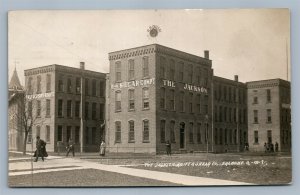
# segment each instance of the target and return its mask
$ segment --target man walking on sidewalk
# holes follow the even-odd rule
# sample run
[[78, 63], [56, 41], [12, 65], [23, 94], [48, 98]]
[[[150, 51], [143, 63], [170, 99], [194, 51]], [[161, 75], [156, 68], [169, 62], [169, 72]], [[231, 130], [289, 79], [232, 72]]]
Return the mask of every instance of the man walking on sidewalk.
[[38, 160], [38, 157], [41, 157], [42, 159], [42, 161], [44, 161], [44, 157], [45, 157], [49, 156], [47, 155], [45, 145], [46, 147], [46, 142], [41, 139], [40, 140], [40, 136], [37, 136], [36, 139], [37, 139], [36, 144], [36, 150], [34, 156], [35, 157], [36, 157], [34, 161], [35, 162], [39, 161]]

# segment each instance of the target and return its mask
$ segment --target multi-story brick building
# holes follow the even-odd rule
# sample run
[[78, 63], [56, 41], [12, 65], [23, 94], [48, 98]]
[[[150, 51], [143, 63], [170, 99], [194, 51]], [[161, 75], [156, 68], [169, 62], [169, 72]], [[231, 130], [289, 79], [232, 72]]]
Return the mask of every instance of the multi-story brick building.
[[28, 112], [32, 112], [34, 123], [33, 129], [28, 138], [28, 144], [38, 135], [47, 142], [47, 151], [55, 151], [63, 150], [64, 146], [70, 138], [76, 143], [75, 148], [81, 151], [98, 151], [100, 140], [104, 138], [104, 131], [103, 127], [105, 116], [105, 85], [106, 74], [85, 70], [84, 63], [80, 63], [80, 69], [68, 67], [60, 65], [51, 65], [25, 70], [26, 96], [28, 103]]
[[213, 80], [214, 98], [213, 96], [214, 121], [213, 125], [214, 131], [214, 152], [224, 152], [243, 151], [245, 145], [248, 141], [247, 126], [247, 91], [246, 84], [237, 81], [239, 76], [235, 75], [235, 80], [231, 80], [215, 76], [214, 75]]
[[156, 44], [144, 46], [109, 53], [110, 69], [110, 74], [106, 74], [85, 70], [82, 63], [80, 69], [57, 65], [53, 65], [36, 68], [25, 71], [26, 81], [26, 97], [29, 107], [28, 112], [33, 112], [33, 116], [36, 118], [32, 132], [29, 136], [28, 142], [32, 142], [32, 137], [39, 135], [48, 142], [48, 151], [57, 151], [71, 138], [75, 141], [77, 150], [86, 151], [97, 151], [101, 140], [106, 139], [108, 152], [161, 153], [165, 151], [167, 140], [171, 143], [173, 152], [236, 152], [243, 151], [247, 142], [250, 146], [250, 150], [255, 151], [264, 150], [264, 142], [278, 142], [280, 151], [289, 151], [291, 147], [290, 98], [290, 83], [279, 79], [243, 83], [238, 81], [238, 76], [233, 80], [218, 77], [213, 75], [212, 62], [209, 58], [209, 51], [204, 51], [204, 58]]
[[270, 80], [265, 80], [249, 82], [247, 83], [248, 95], [248, 122], [249, 138], [250, 150], [255, 151], [265, 151], [264, 144], [272, 143], [275, 145], [277, 142], [279, 151], [290, 151], [291, 147], [291, 109], [290, 82], [279, 79], [272, 79]]
[[108, 121], [107, 143], [111, 152], [139, 152], [160, 153], [165, 151], [165, 145], [167, 141], [171, 142], [173, 151], [178, 152], [203, 151], [212, 150], [212, 137], [211, 126], [212, 114], [211, 107], [211, 86], [213, 73], [211, 67], [211, 62], [208, 51], [205, 51], [205, 57], [200, 57], [156, 44], [150, 45], [109, 53], [110, 67], [110, 81], [109, 98], [110, 104], [109, 108]]

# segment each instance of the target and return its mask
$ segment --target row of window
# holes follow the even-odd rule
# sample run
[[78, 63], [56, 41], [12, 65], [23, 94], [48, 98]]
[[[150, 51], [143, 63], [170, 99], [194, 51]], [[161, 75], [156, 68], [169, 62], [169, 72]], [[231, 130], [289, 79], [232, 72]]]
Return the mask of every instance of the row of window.
[[[36, 80], [36, 93], [40, 93], [42, 92], [41, 87], [42, 89], [42, 79], [41, 75], [37, 75]], [[46, 92], [51, 92], [51, 74], [47, 74], [46, 77]], [[29, 76], [27, 85], [28, 91], [28, 93], [33, 93], [33, 79], [34, 78], [30, 77]]]
[[[189, 143], [195, 143], [195, 141], [200, 144], [205, 143], [207, 143], [208, 139], [208, 124], [202, 126], [202, 124], [201, 123], [197, 123], [196, 127], [194, 127], [194, 123], [192, 121], [189, 125], [188, 130], [189, 130], [188, 137]], [[160, 142], [165, 144], [167, 137], [170, 142], [174, 143], [176, 142], [175, 133], [175, 121], [170, 121], [169, 127], [167, 131], [166, 128], [166, 121], [161, 119], [160, 124]], [[130, 143], [134, 143], [135, 141], [135, 121], [131, 120], [129, 121], [128, 122], [128, 142]], [[143, 120], [142, 123], [143, 123], [142, 132], [143, 136], [142, 137], [142, 142], [146, 142], [147, 144], [150, 140], [149, 139], [149, 120]], [[116, 121], [115, 124], [115, 143], [121, 143], [122, 139], [122, 132], [125, 133], [122, 130], [122, 126], [120, 121]], [[194, 140], [194, 134], [196, 134], [196, 140]]]
[[[284, 145], [285, 144], [289, 143], [289, 136], [290, 136], [288, 131], [287, 130], [283, 130], [281, 136], [281, 141]], [[267, 143], [272, 143], [272, 130], [267, 130], [267, 140], [262, 141], [264, 142]], [[257, 130], [255, 131], [254, 132], [254, 144], [259, 144], [259, 134]]]
[[[160, 78], [164, 79], [168, 79], [174, 81], [176, 77], [177, 82], [182, 82], [186, 81], [188, 83], [193, 84], [197, 84], [201, 86], [207, 86], [208, 82], [208, 69], [206, 68], [202, 69], [199, 65], [195, 66], [195, 68], [193, 64], [183, 64], [185, 63], [181, 61], [177, 63], [177, 68], [176, 68], [176, 64], [174, 59], [169, 59], [169, 61], [167, 61], [165, 57], [161, 56], [160, 57]], [[176, 69], [179, 69], [178, 70], [178, 75], [176, 75]]]
[[[41, 117], [42, 115], [42, 100], [36, 100], [35, 102], [35, 106], [34, 106], [36, 110], [36, 117]], [[45, 111], [45, 117], [50, 117], [51, 113], [51, 101], [50, 99], [46, 99], [45, 102], [45, 106], [43, 108], [47, 109]], [[28, 107], [28, 117], [33, 117], [33, 101], [28, 101], [27, 105]]]
[[[74, 114], [75, 117], [79, 118], [80, 116], [81, 105], [81, 101], [77, 101], [69, 100], [65, 101], [66, 103], [66, 108], [64, 105], [64, 101], [63, 99], [59, 99], [57, 109], [58, 107], [58, 117], [64, 117], [64, 115], [69, 118], [72, 118]], [[98, 119], [97, 110], [98, 108], [99, 110], [99, 118], [100, 120], [104, 120], [105, 109], [105, 105], [102, 103], [99, 104], [99, 108], [98, 105], [96, 102], [85, 102], [85, 108], [84, 115], [85, 119], [90, 119], [94, 120]], [[73, 112], [73, 108], [74, 109], [74, 113]]]
[[[161, 88], [160, 91], [160, 108], [163, 109], [167, 109], [173, 111], [177, 110], [181, 112], [185, 112], [203, 114], [208, 114], [208, 96], [204, 96], [204, 101], [201, 101], [201, 95], [199, 94], [195, 95], [192, 93], [185, 94], [182, 90], [179, 94], [179, 101], [177, 105], [175, 99], [175, 90], [173, 89], [166, 90], [165, 88]], [[188, 103], [187, 109], [186, 107], [186, 103]], [[179, 108], [176, 108], [176, 104], [178, 107]], [[203, 105], [200, 104], [203, 103]]]
[[[50, 143], [51, 142], [50, 137], [50, 126], [48, 125], [45, 126], [44, 129], [40, 128], [42, 127], [38, 125], [35, 130], [36, 130], [35, 134], [36, 136], [40, 136], [42, 138], [40, 139], [44, 139], [47, 143]], [[31, 130], [28, 134], [27, 141], [27, 143], [32, 143], [33, 139], [32, 135], [32, 131]], [[41, 132], [42, 131], [43, 131], [45, 132]], [[40, 134], [42, 133], [42, 135]]]
[[247, 98], [246, 90], [240, 89], [242, 88], [237, 89], [236, 87], [223, 85], [219, 84], [220, 85], [215, 85], [214, 90], [214, 99], [218, 101], [223, 101], [231, 103], [235, 103], [246, 104], [246, 96]]
[[215, 128], [214, 137], [214, 144], [217, 145], [221, 145], [226, 144], [224, 145], [231, 144], [237, 144], [238, 142], [238, 137], [240, 137], [240, 143], [242, 143], [242, 136], [244, 136], [244, 141], [248, 140], [247, 139], [247, 135], [245, 131], [244, 134], [241, 134], [242, 131], [240, 131], [240, 135], [238, 135], [238, 133], [237, 129], [231, 129]]
[[[64, 81], [63, 76], [60, 76], [60, 77], [58, 81], [58, 91], [61, 92], [75, 93], [80, 94], [81, 92], [81, 82], [82, 82], [80, 77], [76, 77], [75, 80], [75, 84], [74, 86], [74, 81], [72, 77], [68, 77], [65, 84]], [[85, 78], [84, 82], [85, 84], [84, 88], [86, 96], [87, 95], [97, 96], [104, 97], [105, 95], [105, 84], [104, 80], [99, 82], [99, 87], [97, 87], [98, 83], [96, 79], [93, 79]], [[42, 79], [41, 75], [37, 75], [36, 82], [36, 93], [42, 93], [41, 89], [42, 87]], [[46, 92], [51, 92], [51, 75], [47, 73], [46, 78]], [[33, 93], [33, 85], [32, 87], [33, 81], [32, 83], [33, 78], [29, 76], [27, 85], [28, 87], [28, 91], [30, 94]], [[96, 89], [99, 88], [99, 90]], [[90, 87], [91, 84], [91, 89]]]
[[[100, 81], [99, 84], [99, 90], [97, 90], [98, 86], [97, 88], [98, 83], [96, 79], [92, 79], [86, 78], [84, 80], [84, 89], [85, 95], [92, 96], [97, 96], [104, 97], [105, 95], [105, 83], [104, 81]], [[58, 90], [59, 92], [63, 92], [74, 93], [74, 88], [75, 90], [75, 93], [80, 94], [81, 92], [82, 78], [78, 77], [76, 77], [74, 87], [73, 85], [72, 78], [69, 77], [67, 80], [66, 86], [66, 90], [65, 87], [64, 81], [62, 77], [63, 76], [61, 76], [58, 81]], [[91, 85], [91, 89], [90, 87]]]
[[[142, 91], [142, 109], [144, 109], [145, 110], [150, 108], [149, 99], [149, 88], [143, 88]], [[135, 89], [129, 89], [128, 92], [128, 109], [131, 110], [135, 110]], [[116, 112], [120, 112], [122, 109], [122, 96], [121, 91], [116, 91], [115, 94], [115, 110]]]
[[[160, 58], [160, 78], [165, 79], [175, 80], [175, 78], [180, 82], [184, 82], [184, 78], [188, 83], [195, 83], [202, 86], [207, 86], [208, 80], [208, 69], [202, 69], [198, 66], [194, 69], [192, 64], [185, 65], [183, 62], [179, 62], [177, 66], [178, 70], [178, 77], [176, 77], [176, 64], [174, 59], [170, 59], [168, 63], [166, 59], [166, 58], [162, 56]], [[129, 59], [128, 62], [128, 80], [134, 80], [135, 78], [135, 73], [136, 69], [135, 64], [135, 60], [133, 59]], [[143, 78], [149, 76], [149, 58], [146, 56], [142, 58], [142, 73]], [[116, 82], [121, 82], [122, 80], [122, 66], [121, 61], [117, 61], [116, 63], [115, 61], [115, 74]], [[184, 73], [187, 72], [187, 76], [186, 80], [184, 77]], [[168, 72], [168, 76], [167, 78], [167, 74]]]
[[[66, 142], [67, 142], [71, 139], [73, 139], [76, 144], [80, 143], [80, 126], [75, 126], [73, 132], [73, 127], [71, 126], [66, 126], [66, 132], [64, 133], [63, 127], [62, 125], [58, 125], [57, 128], [57, 141]], [[99, 133], [98, 135], [97, 132], [97, 128], [95, 127], [86, 127], [84, 134], [84, 140], [85, 144], [95, 144], [99, 143], [100, 137]], [[73, 134], [74, 132], [74, 136]]]
[[[207, 114], [208, 114], [208, 98], [206, 95], [205, 98], [203, 108], [201, 108], [201, 95], [199, 94], [196, 95], [194, 99], [194, 93], [189, 93], [187, 97], [185, 97], [186, 95], [183, 91], [179, 93], [179, 98], [178, 111], [182, 112], [186, 111], [190, 113]], [[166, 96], [166, 90], [165, 88], [161, 88], [160, 95], [160, 108], [163, 109], [167, 109], [175, 112], [176, 108], [175, 96], [175, 92], [172, 88], [168, 92], [168, 96]], [[135, 104], [136, 100], [135, 95], [135, 89], [129, 89], [128, 92], [128, 107], [129, 111], [131, 110], [135, 110]], [[142, 91], [142, 109], [148, 109], [150, 108], [149, 101], [149, 89], [147, 88], [143, 88]], [[122, 110], [122, 92], [120, 91], [116, 91], [115, 94], [115, 111], [118, 112]], [[186, 109], [186, 102], [188, 99], [188, 106]]]
[[[241, 124], [246, 124], [247, 122], [247, 109], [240, 109], [223, 106], [215, 106], [214, 109], [214, 118], [215, 122], [229, 122], [229, 123], [233, 122], [237, 123], [238, 122]], [[237, 117], [238, 115], [238, 119]]]
[[[146, 119], [142, 121], [142, 142], [147, 143], [151, 142], [150, 141], [149, 136], [149, 120]], [[135, 141], [135, 121], [128, 121], [128, 142], [130, 143], [134, 143]], [[116, 121], [115, 124], [115, 143], [121, 143], [122, 139], [122, 126], [121, 121]]]
[[[134, 80], [135, 78], [135, 60], [133, 59], [129, 59], [128, 62], [128, 80]], [[122, 68], [121, 61], [117, 61], [115, 64], [115, 76], [116, 82], [121, 82], [122, 80]], [[149, 58], [146, 56], [142, 58], [142, 69], [143, 77], [149, 77]]]
[[[271, 102], [271, 91], [272, 90], [268, 89], [266, 91], [267, 96], [266, 97], [266, 102], [269, 103]], [[258, 98], [259, 97], [255, 96], [253, 98], [253, 104], [258, 104]]]
[[[267, 118], [266, 122], [268, 123], [272, 123], [272, 115], [271, 111], [272, 113], [271, 109], [267, 109], [266, 112], [266, 118]], [[259, 123], [259, 119], [258, 121], [259, 116], [257, 115], [259, 115], [258, 110], [253, 110], [253, 114], [254, 118], [253, 119], [253, 123]]]

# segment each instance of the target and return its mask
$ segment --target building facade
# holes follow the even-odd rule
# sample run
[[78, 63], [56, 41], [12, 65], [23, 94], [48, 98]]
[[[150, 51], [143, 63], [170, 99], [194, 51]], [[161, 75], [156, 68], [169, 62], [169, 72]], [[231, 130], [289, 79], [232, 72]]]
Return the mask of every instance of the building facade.
[[213, 127], [214, 129], [214, 152], [236, 152], [243, 151], [245, 145], [248, 141], [247, 108], [247, 89], [246, 84], [238, 81], [238, 76], [236, 75], [234, 80], [231, 80], [215, 76], [213, 78], [213, 83], [214, 95], [213, 99], [214, 119]]
[[18, 78], [17, 70], [15, 69], [9, 83], [8, 90], [9, 94], [8, 95], [9, 102], [8, 100], [8, 138], [9, 142], [8, 149], [14, 151], [22, 151], [24, 139], [23, 135], [22, 117], [18, 114], [24, 112], [24, 98], [25, 92], [23, 87], [20, 83], [19, 76]]
[[[84, 63], [80, 63], [80, 68], [74, 68], [58, 65], [52, 65], [25, 70], [25, 76], [27, 112], [31, 113], [34, 120], [34, 124], [27, 140], [27, 149], [33, 148], [33, 139], [38, 135], [47, 142], [47, 150], [56, 152], [65, 151], [65, 146], [70, 139], [74, 140], [76, 150], [83, 152], [99, 151], [100, 141], [105, 140], [108, 152], [141, 153], [150, 153], [157, 154], [166, 152], [166, 143], [171, 142], [172, 153], [201, 152], [242, 152], [248, 144], [251, 151], [264, 151], [264, 143], [278, 143], [280, 151], [291, 151], [291, 118], [290, 95], [290, 83], [280, 79], [276, 79], [244, 83], [238, 81], [238, 75], [232, 80], [214, 76], [212, 66], [208, 51], [204, 51], [204, 57], [194, 55], [156, 44], [143, 46], [109, 53], [110, 72], [106, 74], [85, 70]], [[15, 145], [17, 139], [22, 139], [22, 134], [16, 139], [12, 132], [18, 122], [10, 118], [9, 126], [10, 144]], [[18, 105], [16, 98], [10, 94], [9, 105], [10, 111], [17, 113], [20, 108], [12, 105]], [[12, 83], [11, 91], [15, 90]], [[18, 83], [15, 78], [13, 83]]]
[[249, 138], [250, 150], [255, 151], [264, 151], [265, 149], [264, 144], [274, 144], [278, 143], [278, 151], [291, 151], [291, 103], [290, 82], [279, 79], [272, 79], [270, 80], [266, 80], [249, 82], [247, 83], [248, 99], [248, 122]]
[[165, 146], [167, 141], [171, 143], [173, 152], [191, 152], [212, 151], [212, 139], [211, 122], [212, 118], [211, 97], [212, 70], [208, 52], [206, 50], [204, 58], [156, 44], [146, 46], [109, 53], [110, 67], [110, 82], [109, 99], [110, 103], [109, 110], [109, 129], [107, 133], [107, 143], [111, 152], [138, 152], [161, 153], [165, 151]]
[[97, 151], [101, 140], [104, 140], [104, 136], [105, 102], [106, 74], [85, 70], [84, 63], [80, 63], [80, 68], [74, 68], [58, 65], [52, 65], [25, 70], [26, 96], [28, 103], [28, 112], [32, 112], [34, 124], [32, 131], [27, 140], [29, 149], [34, 138], [38, 135], [47, 142], [47, 150], [56, 152], [65, 151], [65, 146], [71, 138], [75, 144], [75, 149], [82, 152]]

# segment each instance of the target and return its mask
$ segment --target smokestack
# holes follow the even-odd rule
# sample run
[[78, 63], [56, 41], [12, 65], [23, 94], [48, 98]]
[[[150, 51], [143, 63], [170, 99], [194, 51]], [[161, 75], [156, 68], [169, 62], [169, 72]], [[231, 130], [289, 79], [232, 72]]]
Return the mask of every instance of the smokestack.
[[85, 68], [85, 62], [80, 62], [80, 69], [84, 70]]
[[234, 75], [234, 79], [237, 83], [238, 81], [238, 75]]
[[204, 50], [204, 57], [207, 59], [209, 59], [209, 50]]

